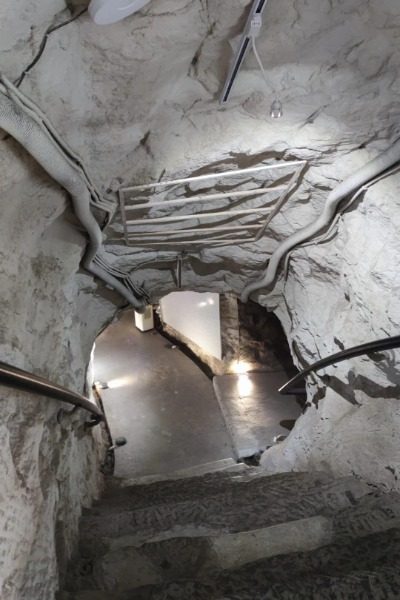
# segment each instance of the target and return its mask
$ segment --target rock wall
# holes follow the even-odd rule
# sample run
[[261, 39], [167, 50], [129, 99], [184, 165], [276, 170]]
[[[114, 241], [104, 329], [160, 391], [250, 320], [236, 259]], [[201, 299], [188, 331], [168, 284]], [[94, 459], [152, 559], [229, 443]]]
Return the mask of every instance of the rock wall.
[[[99, 329], [111, 318], [116, 306], [111, 295], [109, 299], [98, 294], [96, 283], [78, 268], [85, 242], [84, 236], [77, 229], [65, 195], [11, 139], [3, 135], [0, 157], [0, 202], [1, 210], [0, 233], [0, 285], [1, 289], [0, 344], [1, 360], [38, 374], [78, 392], [84, 392], [86, 370], [92, 342]], [[0, 470], [2, 482], [0, 492], [0, 595], [3, 600], [53, 599], [59, 572], [74, 547], [82, 505], [88, 506], [102, 488], [100, 465], [104, 455], [104, 445], [100, 427], [87, 431], [84, 427], [86, 417], [82, 410], [68, 416], [71, 407], [46, 398], [0, 387]]]
[[[79, 266], [86, 240], [71, 211], [68, 197], [9, 136], [0, 130], [0, 277], [1, 299], [0, 324], [0, 359], [43, 376], [80, 393], [85, 392], [86, 370], [93, 341], [98, 332], [112, 317], [121, 300], [117, 295], [97, 285]], [[79, 517], [83, 506], [88, 506], [101, 492], [103, 481], [100, 471], [105, 445], [101, 428], [86, 430], [84, 426], [87, 417], [83, 410], [69, 414], [71, 407], [57, 401], [0, 386], [0, 538], [0, 597], [5, 600], [53, 600], [59, 577], [76, 543]], [[70, 16], [63, 2], [5, 3], [0, 7], [0, 70], [12, 79], [16, 78], [35, 55], [46, 29], [53, 21], [55, 11], [63, 11], [62, 18]]]
[[[111, 194], [121, 185], [295, 158], [308, 159], [300, 185], [259, 243], [188, 250], [182, 276], [184, 289], [240, 294], [247, 281], [258, 276], [278, 243], [292, 232], [309, 223], [321, 210], [330, 189], [397, 139], [399, 131], [397, 98], [400, 90], [400, 13], [397, 0], [350, 0], [346, 3], [315, 0], [285, 0], [269, 3], [259, 47], [272, 87], [268, 91], [251, 55], [245, 63], [229, 107], [219, 107], [217, 100], [230, 58], [230, 43], [243, 27], [250, 0], [153, 0], [143, 12], [121, 23], [99, 30], [85, 15], [48, 35], [45, 51], [20, 86], [38, 104], [68, 142], [82, 156], [100, 189]], [[0, 348], [3, 359], [82, 391], [92, 340], [122, 301], [78, 269], [85, 240], [68, 208], [68, 198], [13, 141], [0, 132], [1, 282]], [[286, 279], [282, 275], [273, 291], [252, 298], [280, 317], [298, 368], [340, 348], [397, 333], [400, 320], [399, 267], [399, 175], [392, 175], [376, 185], [341, 217], [336, 234], [322, 244], [293, 251]], [[60, 557], [71, 550], [81, 505], [97, 494], [100, 486], [95, 440], [83, 431], [80, 415], [57, 422], [58, 405], [2, 388], [0, 462], [4, 483], [0, 489], [2, 598], [13, 600], [52, 599], [56, 585], [55, 539], [65, 539], [57, 551]], [[308, 381], [309, 406], [286, 442], [264, 454], [264, 466], [270, 470], [326, 468], [336, 474], [352, 473], [388, 488], [398, 488], [399, 351], [377, 357], [356, 359], [325, 371]], [[15, 81], [36, 56], [48, 27], [71, 17], [63, 0], [3, 0], [0, 9], [0, 71]], [[126, 247], [121, 240], [121, 223], [118, 216], [107, 234], [108, 250], [116, 265], [129, 269], [155, 301], [177, 288], [174, 273], [177, 250], [161, 251]], [[274, 94], [282, 99], [285, 118], [273, 122], [266, 117]]]
[[258, 303], [251, 301], [245, 303], [238, 301], [240, 352], [241, 359], [248, 363], [252, 370], [267, 371], [279, 371], [283, 369], [290, 378], [297, 372], [293, 364], [287, 339], [279, 320], [273, 313], [267, 310]]
[[[8, 175], [1, 180], [0, 202], [1, 208], [0, 236], [2, 308], [0, 315], [0, 338], [1, 360], [41, 375], [78, 392], [84, 392], [86, 367], [93, 339], [99, 329], [113, 314], [115, 304], [96, 295], [96, 286], [89, 277], [78, 271], [84, 242], [82, 234], [78, 233], [66, 204], [66, 197], [10, 139], [1, 141], [0, 170]], [[0, 597], [5, 600], [52, 599], [57, 586], [58, 570], [62, 569], [74, 546], [82, 505], [88, 506], [99, 494], [102, 487], [100, 464], [104, 456], [104, 445], [100, 428], [85, 431], [84, 424], [87, 417], [82, 410], [70, 415], [71, 406], [36, 395], [0, 387], [0, 470], [2, 483], [0, 490]]]
[[[276, 308], [292, 343], [293, 354], [298, 365], [303, 366], [319, 358], [357, 344], [398, 334], [400, 318], [400, 300], [398, 274], [400, 255], [400, 245], [397, 233], [400, 222], [400, 204], [399, 200], [400, 176], [396, 175], [373, 186], [358, 206], [344, 216], [340, 223], [338, 233], [330, 242], [294, 252], [287, 284], [282, 289], [286, 301]], [[370, 357], [356, 358], [328, 368], [308, 379], [309, 407], [285, 443], [267, 453], [264, 459], [265, 466], [272, 471], [285, 469], [326, 468], [336, 473], [353, 473], [389, 489], [399, 489], [400, 454], [396, 441], [400, 418], [399, 394], [400, 390], [400, 350], [394, 350]], [[261, 296], [260, 301], [268, 301]]]

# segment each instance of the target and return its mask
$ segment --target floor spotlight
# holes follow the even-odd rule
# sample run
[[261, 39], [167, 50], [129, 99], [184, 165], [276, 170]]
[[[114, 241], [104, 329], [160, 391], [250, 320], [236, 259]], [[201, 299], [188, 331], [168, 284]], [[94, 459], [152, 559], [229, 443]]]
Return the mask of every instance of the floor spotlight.
[[108, 389], [109, 387], [107, 382], [101, 381], [98, 381], [94, 382], [95, 387], [99, 389]]

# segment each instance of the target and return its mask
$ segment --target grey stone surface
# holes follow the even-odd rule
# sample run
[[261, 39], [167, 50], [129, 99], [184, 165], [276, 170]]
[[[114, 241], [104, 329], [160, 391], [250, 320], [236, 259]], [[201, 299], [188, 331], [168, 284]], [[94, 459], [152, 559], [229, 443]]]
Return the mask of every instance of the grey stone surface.
[[[238, 474], [230, 468], [214, 473], [209, 473], [205, 475], [196, 475], [181, 479], [165, 480], [148, 484], [137, 484], [127, 487], [114, 486], [106, 488], [104, 495], [89, 511], [89, 515], [103, 515], [110, 511], [123, 511], [149, 507], [166, 506], [171, 503], [190, 502], [202, 501], [206, 503], [209, 496], [230, 494], [234, 496], [236, 491], [240, 490], [243, 484], [252, 484], [265, 476], [265, 472], [261, 469], [243, 465], [244, 471]], [[313, 486], [323, 485], [332, 479], [324, 473], [295, 473], [275, 474], [266, 482], [256, 483], [256, 485], [267, 485], [271, 482], [278, 487], [282, 481], [285, 488], [295, 482], [303, 489]]]
[[248, 457], [273, 445], [275, 437], [280, 435], [287, 436], [296, 419], [300, 416], [302, 411], [300, 405], [293, 396], [282, 397], [278, 392], [279, 387], [287, 381], [287, 374], [281, 370], [277, 372], [249, 373], [239, 375], [229, 374], [214, 377], [213, 382], [215, 391], [238, 457]]
[[211, 540], [211, 545], [217, 556], [219, 566], [224, 569], [230, 569], [265, 558], [286, 553], [311, 550], [327, 544], [332, 540], [331, 523], [327, 517], [317, 516], [271, 527], [217, 537]]
[[134, 327], [134, 312], [130, 310], [125, 312], [97, 338], [94, 356], [94, 379], [108, 382], [111, 388], [100, 391], [113, 435], [126, 437], [127, 444], [115, 452], [116, 461], [115, 476], [123, 478], [132, 478], [146, 475], [167, 473], [209, 462], [232, 457], [233, 453], [230, 439], [211, 382], [201, 370], [177, 348], [171, 348], [171, 343], [155, 331], [141, 332]]
[[118, 483], [120, 487], [124, 488], [132, 486], [143, 485], [174, 479], [181, 479], [193, 477], [221, 471], [227, 471], [236, 473], [240, 473], [247, 469], [247, 466], [243, 463], [238, 463], [232, 458], [228, 458], [197, 465], [192, 467], [181, 469], [167, 473], [140, 477], [131, 479], [127, 478], [119, 479]]
[[81, 518], [81, 529], [85, 552], [95, 552], [101, 540], [107, 547], [108, 539], [127, 535], [136, 544], [159, 539], [176, 536], [176, 528], [197, 527], [200, 536], [202, 529], [217, 533], [232, 533], [274, 525], [291, 520], [293, 521], [350, 506], [354, 500], [367, 494], [369, 490], [366, 485], [351, 478], [333, 480], [310, 474], [290, 474], [285, 476], [245, 478], [232, 486], [211, 487], [205, 493], [201, 490], [194, 495], [190, 488], [180, 496], [178, 486], [173, 498], [165, 502], [165, 486], [153, 484], [151, 498], [144, 504], [114, 512], [111, 519], [104, 518], [108, 512], [90, 513]]
[[[60, 600], [102, 600], [107, 593], [118, 600], [184, 600], [189, 599], [210, 600], [232, 599], [236, 600], [292, 598], [346, 600], [381, 598], [386, 599], [396, 598], [398, 577], [400, 511], [398, 493], [383, 494], [351, 478], [334, 480], [325, 474], [289, 473], [276, 476], [252, 475], [254, 468], [245, 476], [237, 477], [225, 471], [187, 479], [166, 481], [133, 487], [129, 490], [132, 506], [146, 498], [148, 503], [158, 503], [140, 512], [147, 526], [155, 516], [159, 533], [171, 524], [171, 513], [178, 520], [186, 510], [181, 494], [192, 493], [192, 507], [179, 532], [172, 527], [169, 536], [157, 538], [152, 532], [145, 540], [126, 533], [133, 522], [136, 530], [140, 526], [137, 509], [133, 513], [119, 503], [121, 490], [109, 489], [104, 506], [109, 512], [102, 514], [102, 521], [107, 520], [107, 538], [102, 537], [106, 529], [99, 530], [95, 519], [84, 520], [81, 532], [81, 555], [72, 562], [64, 592], [58, 596]], [[210, 524], [210, 506], [222, 527], [207, 532], [193, 529], [194, 524], [205, 526]], [[232, 513], [237, 510], [236, 533], [225, 533], [232, 528]], [[232, 497], [248, 497], [246, 505], [232, 503]], [[126, 521], [126, 512], [137, 515], [132, 521]], [[260, 514], [267, 517], [260, 529]], [[288, 496], [299, 504], [288, 503]], [[122, 520], [127, 526], [121, 529]]]
[[332, 600], [394, 600], [398, 597], [399, 529], [394, 529], [384, 533], [372, 535], [345, 545], [337, 544], [329, 545], [312, 552], [280, 556], [247, 565], [235, 571], [225, 571], [212, 577], [167, 583], [161, 586], [151, 586], [121, 595], [119, 599], [135, 598], [141, 600], [183, 600], [187, 598], [198, 600], [219, 600], [227, 598], [234, 600], [295, 600], [299, 599]]

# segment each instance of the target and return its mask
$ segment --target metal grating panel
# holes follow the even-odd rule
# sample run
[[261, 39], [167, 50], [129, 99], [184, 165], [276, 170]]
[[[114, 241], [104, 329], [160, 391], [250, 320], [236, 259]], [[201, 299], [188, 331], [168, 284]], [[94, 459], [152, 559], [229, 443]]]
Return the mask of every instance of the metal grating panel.
[[179, 246], [236, 244], [257, 241], [262, 235], [274, 216], [280, 211], [290, 192], [296, 185], [306, 161], [291, 161], [256, 167], [203, 175], [123, 188], [119, 190], [120, 205], [126, 244], [133, 246]]

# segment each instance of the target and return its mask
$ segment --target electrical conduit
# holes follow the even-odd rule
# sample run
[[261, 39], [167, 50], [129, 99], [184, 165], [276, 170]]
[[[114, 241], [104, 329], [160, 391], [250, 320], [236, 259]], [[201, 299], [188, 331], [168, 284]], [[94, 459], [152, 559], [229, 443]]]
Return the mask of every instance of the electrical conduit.
[[268, 266], [261, 278], [254, 282], [247, 285], [242, 292], [241, 297], [241, 302], [246, 302], [252, 293], [259, 291], [260, 289], [267, 288], [275, 281], [280, 263], [290, 250], [321, 232], [325, 228], [329, 226], [336, 213], [339, 204], [346, 197], [375, 177], [379, 175], [400, 161], [400, 139], [395, 144], [347, 178], [330, 193], [322, 213], [313, 223], [296, 232], [279, 245], [272, 255], [269, 261]]
[[[143, 310], [145, 303], [142, 299], [138, 298], [120, 281], [101, 266], [95, 263], [96, 256], [102, 245], [102, 233], [100, 227], [92, 213], [90, 207], [92, 199], [91, 190], [87, 183], [87, 178], [84, 171], [80, 172], [80, 166], [72, 162], [57, 139], [40, 119], [33, 118], [31, 105], [27, 104], [26, 111], [22, 102], [15, 102], [10, 96], [9, 89], [14, 87], [2, 77], [3, 85], [0, 85], [0, 127], [20, 143], [54, 180], [58, 182], [70, 195], [76, 216], [88, 234], [89, 240], [81, 265], [88, 271], [116, 290], [137, 310]], [[17, 96], [22, 97], [19, 90]]]

